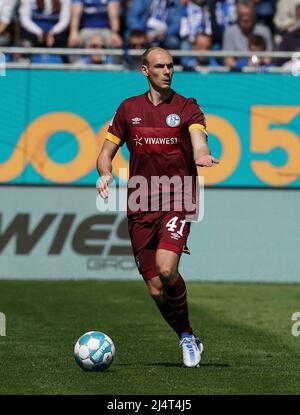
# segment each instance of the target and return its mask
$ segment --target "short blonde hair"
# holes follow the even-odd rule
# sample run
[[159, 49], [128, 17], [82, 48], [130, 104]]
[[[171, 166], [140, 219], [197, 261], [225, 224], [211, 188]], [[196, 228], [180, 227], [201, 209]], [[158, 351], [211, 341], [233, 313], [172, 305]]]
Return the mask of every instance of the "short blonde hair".
[[141, 64], [147, 66], [149, 65], [148, 56], [152, 51], [157, 50], [161, 50], [167, 53], [171, 56], [171, 55], [167, 50], [160, 47], [151, 47], [147, 49], [146, 49], [142, 55], [142, 60]]

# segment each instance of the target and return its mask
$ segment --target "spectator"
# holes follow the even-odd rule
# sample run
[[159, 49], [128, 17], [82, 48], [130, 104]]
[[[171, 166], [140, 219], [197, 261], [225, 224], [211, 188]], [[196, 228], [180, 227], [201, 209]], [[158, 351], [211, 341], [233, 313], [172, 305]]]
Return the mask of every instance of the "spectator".
[[66, 46], [67, 34], [67, 30], [70, 20], [70, 0], [21, 0], [19, 11], [21, 27], [21, 41], [23, 44], [35, 46], [60, 47]]
[[[212, 49], [213, 39], [212, 35], [208, 35], [203, 33], [197, 33], [193, 46], [193, 50], [198, 51], [208, 51]], [[204, 57], [198, 56], [196, 60], [198, 66], [204, 66], [215, 67], [219, 66], [219, 65], [214, 57]]]
[[232, 24], [236, 23], [237, 19], [237, 13], [236, 0], [209, 0], [209, 6], [211, 15], [212, 25], [213, 38], [213, 42], [219, 49], [222, 44], [223, 34], [226, 28]]
[[[143, 51], [149, 47], [147, 36], [146, 32], [141, 30], [134, 30], [129, 34], [128, 43], [128, 48], [130, 49]], [[127, 69], [136, 70], [140, 69], [141, 65], [141, 56], [133, 56], [129, 55], [126, 57], [126, 61], [125, 65]]]
[[[181, 44], [180, 46], [182, 50], [191, 50], [195, 42], [196, 36], [197, 34], [201, 34], [206, 35], [210, 37], [212, 34], [211, 22], [211, 18], [207, 2], [204, 0], [188, 0], [186, 4], [182, 7], [182, 15], [180, 23], [180, 32]], [[181, 62], [182, 66], [187, 70], [192, 66], [194, 66], [195, 60], [190, 57], [182, 57]], [[204, 36], [203, 41], [209, 38], [205, 37]]]
[[295, 12], [296, 8], [300, 3], [300, 0], [278, 0], [275, 17], [274, 18], [274, 23], [278, 31], [283, 34], [286, 32], [290, 32], [296, 29], [295, 24], [296, 26], [296, 16]]
[[132, 49], [144, 50], [144, 49], [148, 48], [147, 37], [147, 33], [141, 30], [135, 30], [129, 33], [129, 48]]
[[[296, 21], [295, 30], [288, 32], [284, 35], [282, 40], [279, 46], [279, 50], [281, 51], [300, 52], [300, 3], [296, 8]], [[286, 61], [292, 62], [288, 60], [290, 59], [280, 59], [278, 63], [281, 64], [288, 62]]]
[[6, 46], [10, 44], [11, 40], [10, 25], [15, 7], [17, 3], [17, 0], [0, 0], [0, 46]]
[[[96, 65], [107, 64], [112, 63], [111, 57], [101, 54], [96, 54], [94, 55], [86, 55], [82, 57], [81, 62], [88, 64], [92, 64]], [[85, 48], [90, 49], [105, 49], [104, 40], [99, 34], [94, 36], [85, 44]]]
[[123, 42], [119, 33], [120, 29], [120, 0], [72, 0], [72, 9], [70, 31], [68, 42], [69, 47], [85, 46], [95, 35], [100, 35], [104, 41], [104, 45], [109, 48], [118, 48], [122, 47]]
[[[238, 19], [237, 23], [227, 28], [224, 33], [223, 42], [223, 50], [228, 51], [249, 51], [249, 39], [252, 34], [258, 34], [265, 38], [267, 50], [272, 50], [272, 37], [269, 28], [261, 24], [255, 22], [255, 10], [253, 2], [248, 0], [239, 0], [237, 7], [237, 11]], [[245, 59], [236, 59], [232, 57], [225, 57], [225, 64], [232, 69], [239, 69], [240, 67], [245, 66]]]
[[[206, 57], [200, 56], [198, 57], [186, 57], [185, 63], [184, 70], [197, 70], [197, 66], [215, 67], [219, 66], [215, 58], [211, 57]], [[208, 51], [212, 49], [213, 38], [212, 35], [208, 35], [204, 33], [197, 33], [191, 50], [198, 51]]]
[[120, 34], [124, 40], [124, 38], [126, 33], [127, 27], [126, 29], [127, 19], [127, 12], [129, 7], [131, 6], [132, 0], [120, 0]]
[[275, 11], [275, 7], [277, 2], [277, 0], [254, 0], [256, 6], [256, 10], [257, 22], [260, 23], [264, 24], [269, 27], [272, 33], [274, 32], [274, 28], [273, 19]]
[[182, 14], [180, 22], [180, 37], [182, 41], [186, 40], [191, 43], [193, 43], [195, 39], [196, 33], [203, 33], [208, 35], [212, 35], [211, 18], [210, 13], [208, 7], [207, 0], [188, 0], [186, 4], [182, 9]]
[[167, 49], [179, 49], [180, 45], [179, 36], [179, 32], [181, 12], [181, 7], [180, 0], [133, 0], [127, 10], [127, 26], [128, 32], [139, 29], [145, 31], [147, 34], [147, 40], [150, 46], [160, 46]]
[[[254, 52], [262, 52], [266, 51], [266, 41], [264, 37], [260, 35], [254, 34], [250, 36], [249, 41], [249, 47], [250, 51]], [[264, 58], [259, 57], [254, 54], [253, 55], [248, 61], [248, 66], [253, 67], [257, 69], [257, 71], [262, 71], [266, 68], [271, 67], [271, 58], [267, 57], [262, 57]]]

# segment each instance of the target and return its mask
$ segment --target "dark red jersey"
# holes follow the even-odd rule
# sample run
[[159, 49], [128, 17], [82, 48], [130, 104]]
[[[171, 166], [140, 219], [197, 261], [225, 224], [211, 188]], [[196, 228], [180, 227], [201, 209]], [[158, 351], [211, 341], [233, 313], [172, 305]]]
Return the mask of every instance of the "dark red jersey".
[[[180, 182], [184, 183], [184, 177], [193, 179], [193, 191], [189, 192], [194, 197], [195, 179], [197, 172], [193, 157], [192, 145], [190, 138], [190, 131], [196, 127], [206, 133], [205, 116], [194, 98], [186, 98], [173, 91], [172, 95], [168, 99], [156, 106], [150, 100], [147, 93], [127, 99], [121, 103], [113, 119], [106, 135], [106, 139], [121, 146], [125, 141], [130, 153], [129, 170], [128, 201], [133, 199], [135, 190], [147, 183], [147, 193], [146, 198], [148, 205], [137, 210], [128, 203], [128, 216], [142, 211], [163, 210], [169, 210], [163, 207], [160, 199], [158, 209], [155, 199], [156, 195], [161, 199], [164, 188], [156, 179], [162, 177], [170, 179], [169, 195], [171, 195], [171, 203], [174, 202], [175, 194], [181, 193]], [[136, 177], [139, 179], [132, 183], [132, 179]], [[174, 209], [171, 205], [170, 210]]]

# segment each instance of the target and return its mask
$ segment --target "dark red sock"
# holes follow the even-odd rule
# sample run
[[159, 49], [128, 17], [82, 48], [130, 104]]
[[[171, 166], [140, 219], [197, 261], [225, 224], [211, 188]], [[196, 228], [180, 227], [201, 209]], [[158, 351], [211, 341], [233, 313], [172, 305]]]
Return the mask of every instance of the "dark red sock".
[[172, 329], [177, 332], [177, 319], [174, 313], [173, 309], [168, 302], [164, 302], [166, 303], [156, 303], [160, 311], [162, 316]]
[[184, 332], [188, 332], [192, 333], [192, 328], [190, 324], [188, 316], [187, 295], [185, 282], [179, 273], [177, 278], [174, 284], [170, 285], [165, 284], [164, 288], [168, 304], [176, 320], [176, 325], [173, 327], [179, 336]]

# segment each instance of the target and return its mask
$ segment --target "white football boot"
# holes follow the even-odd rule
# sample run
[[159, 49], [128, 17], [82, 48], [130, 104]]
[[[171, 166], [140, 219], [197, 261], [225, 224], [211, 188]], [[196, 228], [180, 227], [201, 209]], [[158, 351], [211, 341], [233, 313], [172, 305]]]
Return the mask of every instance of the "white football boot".
[[187, 333], [183, 333], [180, 338], [180, 341], [179, 346], [180, 346], [182, 350], [183, 362], [184, 366], [189, 367], [199, 367], [199, 364], [201, 360], [201, 354], [203, 353], [204, 349], [202, 342], [195, 336], [193, 334]]

